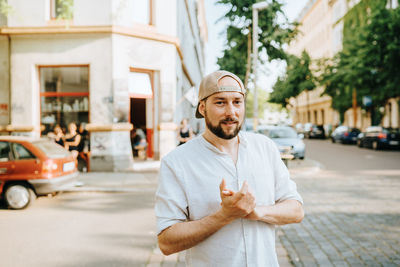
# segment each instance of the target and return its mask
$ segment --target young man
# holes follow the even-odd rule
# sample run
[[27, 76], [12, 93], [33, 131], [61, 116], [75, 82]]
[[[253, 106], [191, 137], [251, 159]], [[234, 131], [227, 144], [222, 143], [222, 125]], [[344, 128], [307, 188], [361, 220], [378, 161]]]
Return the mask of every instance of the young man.
[[166, 255], [186, 250], [186, 266], [219, 266], [242, 267], [278, 266], [275, 248], [275, 225], [301, 222], [303, 218], [302, 199], [298, 193], [294, 182], [290, 179], [288, 171], [281, 159], [278, 149], [272, 141], [264, 136], [240, 131], [245, 115], [245, 89], [240, 79], [235, 75], [226, 71], [217, 71], [206, 76], [200, 84], [199, 93], [199, 102], [196, 112], [196, 118], [205, 118], [206, 128], [204, 133], [176, 149], [163, 158], [161, 165], [159, 185], [156, 197], [156, 210], [159, 248]]

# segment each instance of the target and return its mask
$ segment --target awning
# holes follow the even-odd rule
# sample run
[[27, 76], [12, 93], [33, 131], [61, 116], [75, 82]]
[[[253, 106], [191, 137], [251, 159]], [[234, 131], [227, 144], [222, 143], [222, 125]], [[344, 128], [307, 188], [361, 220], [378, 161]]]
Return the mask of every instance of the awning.
[[130, 72], [129, 74], [128, 83], [128, 89], [130, 97], [135, 98], [151, 98], [153, 97], [153, 93], [152, 86], [149, 74], [147, 73], [134, 72]]

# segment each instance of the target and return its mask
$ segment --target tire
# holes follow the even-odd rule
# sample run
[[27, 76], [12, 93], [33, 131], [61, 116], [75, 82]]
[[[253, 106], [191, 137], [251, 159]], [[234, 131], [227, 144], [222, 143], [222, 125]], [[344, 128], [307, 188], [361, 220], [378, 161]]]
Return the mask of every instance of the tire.
[[361, 147], [362, 149], [363, 145], [361, 140], [357, 140], [357, 145], [360, 149]]
[[332, 137], [331, 139], [332, 143], [335, 143], [336, 142], [334, 138]]
[[4, 199], [6, 203], [6, 204], [10, 209], [14, 209], [17, 210], [26, 208], [36, 197], [36, 196], [33, 190], [26, 185], [26, 184], [19, 183], [17, 184], [12, 184], [8, 186], [7, 187], [4, 193]]
[[301, 160], [304, 160], [304, 156], [298, 158]]
[[380, 149], [378, 141], [373, 141], [372, 144], [372, 149], [375, 150], [379, 150]]

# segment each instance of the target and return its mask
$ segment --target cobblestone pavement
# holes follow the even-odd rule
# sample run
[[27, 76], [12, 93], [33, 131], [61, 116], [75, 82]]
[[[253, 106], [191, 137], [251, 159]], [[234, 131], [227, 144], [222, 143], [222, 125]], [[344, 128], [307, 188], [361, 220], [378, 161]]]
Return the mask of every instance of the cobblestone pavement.
[[298, 188], [304, 199], [306, 216], [301, 224], [289, 225], [282, 226], [278, 232], [278, 237], [288, 253], [291, 263], [296, 266], [400, 266], [400, 170], [383, 171], [379, 172], [372, 170], [345, 172], [326, 170], [322, 170], [313, 175], [298, 175], [293, 177], [297, 184]]

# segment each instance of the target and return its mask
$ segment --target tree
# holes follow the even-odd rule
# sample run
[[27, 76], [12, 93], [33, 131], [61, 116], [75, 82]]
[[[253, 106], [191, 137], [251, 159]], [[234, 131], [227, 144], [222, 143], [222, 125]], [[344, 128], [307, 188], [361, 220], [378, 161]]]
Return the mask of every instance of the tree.
[[400, 78], [398, 74], [400, 71], [400, 39], [400, 8], [392, 9], [386, 9], [386, 1], [382, 0], [364, 0], [350, 10], [343, 18], [344, 27], [343, 32], [343, 49], [335, 56], [333, 60], [328, 60], [322, 65], [321, 69], [323, 73], [319, 79], [320, 84], [325, 86], [324, 94], [332, 96], [332, 107], [338, 111], [343, 122], [344, 112], [351, 107], [352, 92], [357, 90], [357, 98], [356, 100], [359, 106], [363, 96], [371, 96], [373, 104], [368, 110], [372, 113], [372, 124], [379, 124], [382, 116], [375, 110], [385, 105], [388, 99], [400, 95]]
[[[307, 52], [303, 51], [300, 59], [294, 55], [290, 55], [287, 60], [288, 64], [286, 70], [286, 74], [278, 79], [273, 88], [274, 90], [270, 96], [269, 102], [280, 104], [283, 106], [287, 106], [290, 97], [296, 97], [305, 90], [307, 93], [307, 101], [308, 99], [308, 91], [313, 90], [316, 86], [310, 65], [311, 65], [311, 59]], [[309, 110], [309, 103], [307, 103], [307, 107]], [[298, 114], [297, 108], [295, 113]]]
[[[260, 88], [257, 88], [258, 109], [258, 112], [260, 116], [260, 118], [263, 118], [264, 114], [265, 113], [263, 113], [266, 108], [268, 104], [266, 100], [268, 97], [268, 93]], [[246, 117], [248, 118], [252, 118], [254, 110], [253, 106], [254, 100], [254, 96], [253, 92], [248, 92], [247, 96], [246, 97]]]
[[7, 16], [12, 10], [12, 8], [9, 4], [8, 6], [7, 0], [0, 0], [0, 15]]
[[[246, 88], [249, 80], [251, 50], [252, 14], [252, 4], [259, 2], [256, 0], [218, 0], [216, 4], [221, 4], [229, 6], [229, 11], [221, 18], [229, 20], [229, 25], [227, 29], [227, 43], [222, 57], [218, 59], [217, 63], [221, 69], [230, 71], [238, 75], [244, 81]], [[284, 44], [287, 44], [297, 33], [296, 24], [289, 23], [285, 15], [282, 10], [282, 3], [276, 0], [272, 0], [266, 9], [259, 11], [259, 24], [260, 34], [259, 41], [261, 45], [259, 47], [259, 52], [264, 51], [268, 51], [268, 60], [279, 59], [286, 59], [286, 54], [283, 48]], [[261, 63], [266, 63], [264, 59], [260, 58]]]

